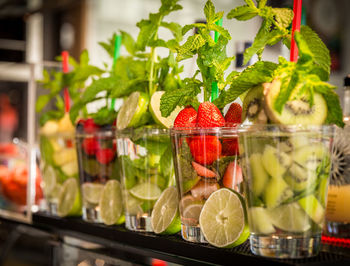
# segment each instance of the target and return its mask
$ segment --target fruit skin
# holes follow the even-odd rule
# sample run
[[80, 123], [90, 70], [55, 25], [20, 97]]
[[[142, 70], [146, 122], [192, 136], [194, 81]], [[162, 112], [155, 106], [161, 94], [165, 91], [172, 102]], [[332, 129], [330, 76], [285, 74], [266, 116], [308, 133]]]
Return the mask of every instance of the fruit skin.
[[236, 139], [223, 139], [222, 142], [222, 155], [225, 156], [230, 156], [239, 155], [239, 149], [238, 138], [234, 138]]
[[241, 183], [243, 180], [242, 172], [241, 167], [234, 161], [230, 163], [229, 164], [226, 169], [223, 179], [223, 185], [228, 188], [238, 191], [237, 185]]
[[180, 111], [176, 118], [174, 122], [174, 126], [175, 128], [182, 127], [192, 127], [196, 126], [197, 120], [197, 111], [192, 107], [186, 107], [186, 108]]
[[267, 123], [267, 118], [265, 113], [263, 109], [263, 91], [265, 87], [269, 86], [269, 83], [264, 83], [262, 84], [254, 87], [249, 90], [245, 97], [243, 102], [242, 115], [242, 121], [248, 120], [249, 121], [255, 124], [263, 124]]
[[241, 105], [235, 102], [231, 104], [224, 118], [226, 123], [226, 126], [228, 126], [231, 124], [241, 123], [242, 109]]
[[218, 127], [223, 127], [225, 124], [225, 120], [220, 111], [213, 103], [208, 102], [204, 102], [199, 105], [198, 111], [197, 122], [198, 126], [203, 128]]
[[98, 131], [99, 126], [95, 124], [94, 120], [91, 118], [89, 118], [85, 120], [83, 124], [84, 130], [86, 133], [91, 134], [95, 132], [97, 129]]
[[205, 136], [196, 136], [192, 138], [189, 145], [192, 156], [197, 163], [204, 165], [209, 165], [211, 164], [220, 157], [222, 150], [222, 146], [219, 140], [216, 136], [207, 135]]
[[107, 164], [111, 162], [114, 158], [115, 152], [114, 153], [113, 149], [107, 148], [103, 148], [105, 149], [101, 149], [96, 152], [96, 158], [99, 163], [103, 164]]
[[82, 144], [84, 151], [87, 155], [94, 155], [98, 147], [98, 143], [96, 139], [97, 138], [92, 137], [88, 137], [84, 139]]

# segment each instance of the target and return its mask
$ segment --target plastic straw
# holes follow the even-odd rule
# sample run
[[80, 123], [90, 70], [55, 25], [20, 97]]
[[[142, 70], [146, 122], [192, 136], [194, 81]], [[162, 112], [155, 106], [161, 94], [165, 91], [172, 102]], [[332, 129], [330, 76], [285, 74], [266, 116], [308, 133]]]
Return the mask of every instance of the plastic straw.
[[[62, 54], [62, 63], [63, 73], [68, 73], [69, 71], [69, 65], [68, 63], [69, 55], [68, 51], [62, 51], [61, 56]], [[65, 112], [68, 113], [70, 109], [70, 100], [68, 88], [64, 88], [64, 96]]]
[[[122, 36], [120, 35], [116, 35], [114, 44], [114, 48], [113, 65], [113, 69], [115, 68], [116, 62], [120, 55], [120, 49], [122, 40]], [[116, 99], [112, 97], [110, 109], [113, 110], [115, 106]]]
[[301, 18], [302, 12], [302, 0], [294, 0], [293, 10], [294, 14], [294, 16], [292, 26], [291, 42], [290, 57], [290, 61], [295, 62], [298, 60], [298, 50], [294, 37], [294, 32], [296, 31], [300, 31]]
[[[212, 86], [211, 101], [213, 101], [218, 98], [219, 93], [218, 86], [217, 82], [212, 82]], [[214, 33], [214, 41], [217, 42], [220, 35], [220, 33], [216, 31]], [[220, 20], [216, 21], [215, 25], [222, 26], [223, 21], [222, 17]]]

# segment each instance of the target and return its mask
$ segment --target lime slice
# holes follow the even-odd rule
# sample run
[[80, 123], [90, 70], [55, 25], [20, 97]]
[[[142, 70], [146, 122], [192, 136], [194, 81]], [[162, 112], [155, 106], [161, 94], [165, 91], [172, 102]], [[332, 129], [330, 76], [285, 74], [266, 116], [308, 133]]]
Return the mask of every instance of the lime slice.
[[249, 237], [249, 230], [246, 221], [246, 212], [243, 197], [234, 191], [226, 188], [222, 188], [212, 193], [203, 206], [199, 219], [200, 228], [209, 244], [214, 245], [212, 246], [227, 248], [236, 246], [244, 242]]
[[179, 215], [178, 206], [179, 201], [178, 194], [176, 188], [173, 186], [164, 190], [156, 202], [153, 209], [151, 216], [151, 220], [153, 231], [157, 234], [174, 234], [180, 231], [181, 227], [181, 223]]
[[131, 94], [124, 102], [119, 112], [118, 111], [117, 122], [117, 128], [120, 130], [124, 129], [128, 127], [137, 126], [137, 124], [140, 120], [143, 115], [147, 112], [147, 109], [149, 101], [149, 97], [146, 93], [142, 93], [137, 91]]
[[184, 209], [182, 213], [182, 222], [187, 225], [193, 226], [197, 226], [199, 223], [199, 218], [201, 213], [202, 207], [203, 209], [203, 204], [199, 203], [192, 202], [187, 206]]
[[104, 185], [103, 184], [93, 183], [84, 183], [82, 186], [82, 193], [84, 201], [88, 202], [88, 203], [97, 205], [99, 203], [101, 196], [102, 191], [104, 187]]
[[274, 209], [268, 211], [269, 216], [273, 225], [285, 231], [290, 232], [304, 232], [310, 229], [311, 225], [308, 216], [301, 207], [298, 203], [294, 202], [293, 203], [282, 205]]
[[74, 178], [68, 178], [63, 184], [59, 194], [58, 201], [58, 209], [57, 211], [59, 216], [63, 217], [68, 216], [77, 216], [81, 215], [82, 207], [80, 193], [77, 180]]
[[142, 200], [157, 200], [161, 194], [162, 192], [158, 186], [154, 184], [150, 183], [142, 183], [135, 186], [129, 190], [132, 196]]
[[121, 185], [117, 180], [109, 180], [105, 185], [102, 192], [101, 198], [99, 203], [101, 219], [107, 225], [112, 225], [117, 223], [120, 218], [122, 214], [123, 209], [122, 205], [123, 203]]
[[260, 207], [253, 207], [248, 210], [249, 220], [250, 227], [252, 232], [262, 234], [270, 234], [275, 232], [275, 229], [268, 214], [267, 209]]
[[55, 187], [56, 183], [56, 174], [54, 169], [50, 166], [46, 166], [44, 169], [42, 177], [43, 179], [43, 191], [46, 197], [50, 197], [50, 196], [52, 192]]
[[72, 177], [78, 174], [78, 164], [76, 160], [74, 160], [72, 161], [67, 163], [62, 166], [61, 169], [66, 176]]
[[143, 201], [134, 197], [129, 193], [125, 194], [124, 193], [125, 205], [126, 209], [126, 213], [129, 215], [136, 215], [139, 213], [143, 213], [143, 211], [141, 207], [142, 202]]
[[49, 201], [55, 203], [59, 204], [58, 203], [58, 199], [62, 189], [62, 185], [61, 185], [58, 183], [56, 183], [56, 184], [51, 192], [50, 196], [49, 197]]
[[178, 114], [182, 109], [178, 105], [168, 117], [164, 117], [161, 115], [160, 106], [160, 100], [165, 91], [156, 91], [152, 96], [150, 101], [150, 105], [149, 109], [152, 116], [156, 123], [166, 128], [170, 128], [174, 125], [174, 121]]

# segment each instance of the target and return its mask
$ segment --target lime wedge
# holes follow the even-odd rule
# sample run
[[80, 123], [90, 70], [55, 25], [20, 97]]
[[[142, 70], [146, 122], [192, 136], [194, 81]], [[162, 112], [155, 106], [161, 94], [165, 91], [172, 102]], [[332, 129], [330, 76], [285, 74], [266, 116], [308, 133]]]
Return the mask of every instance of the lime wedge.
[[107, 225], [117, 224], [122, 214], [123, 210], [122, 204], [123, 206], [122, 192], [120, 183], [116, 180], [109, 180], [105, 185], [103, 189], [99, 204], [100, 209], [100, 213], [102, 221]]
[[119, 112], [118, 111], [117, 122], [117, 128], [120, 130], [124, 129], [128, 127], [137, 126], [137, 125], [141, 118], [147, 111], [149, 101], [149, 97], [146, 93], [142, 93], [137, 91], [131, 94], [124, 102]]
[[269, 216], [273, 224], [277, 227], [285, 231], [290, 232], [304, 232], [310, 229], [311, 225], [308, 216], [297, 202], [293, 202], [293, 203], [282, 205], [274, 209], [268, 211]]
[[265, 234], [270, 234], [275, 232], [275, 229], [272, 223], [266, 208], [258, 207], [251, 207], [248, 211], [250, 227], [252, 232], [256, 233]]
[[179, 215], [178, 205], [179, 201], [178, 194], [176, 188], [174, 186], [166, 188], [156, 202], [153, 209], [151, 216], [151, 220], [153, 231], [157, 234], [174, 234], [180, 231], [181, 227], [181, 223]]
[[46, 197], [50, 197], [50, 196], [52, 192], [55, 187], [56, 183], [56, 175], [55, 170], [50, 166], [48, 165], [44, 168], [42, 177], [43, 179], [43, 191]]
[[156, 91], [152, 96], [150, 101], [150, 105], [149, 109], [152, 116], [156, 123], [166, 128], [170, 128], [174, 125], [174, 121], [178, 114], [182, 109], [178, 105], [168, 117], [164, 117], [161, 115], [160, 106], [160, 100], [165, 91]]
[[82, 211], [82, 209], [81, 198], [77, 180], [74, 178], [68, 178], [63, 184], [59, 194], [58, 201], [57, 211], [59, 216], [63, 217], [68, 216], [80, 216]]
[[203, 206], [199, 219], [200, 228], [209, 244], [218, 247], [227, 248], [236, 246], [244, 242], [249, 237], [249, 230], [246, 221], [246, 213], [243, 196], [234, 191], [226, 188], [222, 188], [212, 193]]
[[125, 196], [125, 201], [126, 213], [129, 215], [136, 215], [139, 213], [143, 213], [143, 211], [141, 207], [142, 202], [143, 201], [134, 197], [129, 193]]
[[131, 195], [139, 199], [144, 200], [157, 200], [161, 194], [162, 192], [158, 186], [154, 184], [150, 183], [142, 183], [135, 186], [129, 190]]
[[104, 187], [104, 185], [103, 184], [93, 183], [84, 183], [82, 186], [82, 194], [84, 201], [85, 201], [91, 204], [96, 205], [99, 203], [101, 196], [102, 191]]

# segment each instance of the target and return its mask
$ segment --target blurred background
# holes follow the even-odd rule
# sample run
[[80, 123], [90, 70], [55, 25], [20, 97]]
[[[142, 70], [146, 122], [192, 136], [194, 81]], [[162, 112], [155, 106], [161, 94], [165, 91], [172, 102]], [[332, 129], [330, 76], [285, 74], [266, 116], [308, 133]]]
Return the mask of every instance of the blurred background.
[[[158, 9], [160, 0], [22, 0], [0, 0], [0, 127], [8, 127], [14, 136], [25, 137], [26, 120], [27, 105], [28, 77], [32, 74], [28, 63], [40, 63], [44, 61], [52, 61], [64, 50], [68, 50], [70, 54], [77, 59], [83, 49], [88, 49], [92, 64], [102, 66], [104, 62], [111, 60], [97, 42], [108, 40], [117, 30], [124, 30], [136, 37], [138, 32], [136, 24], [140, 19], [147, 17], [149, 12], [153, 12]], [[303, 0], [303, 23], [312, 27], [320, 36], [331, 51], [332, 65], [331, 83], [338, 87], [338, 93], [342, 97], [343, 78], [350, 73], [350, 20], [348, 16], [350, 9], [350, 0]], [[228, 55], [237, 55], [237, 60], [231, 67], [242, 71], [239, 58], [244, 48], [250, 45], [260, 25], [260, 20], [257, 18], [247, 22], [242, 22], [224, 19], [223, 26], [230, 30], [232, 40], [228, 47]], [[183, 10], [176, 12], [167, 18], [183, 25], [205, 19], [202, 11], [206, 0], [182, 0]], [[276, 61], [279, 55], [283, 55], [288, 58], [288, 51], [281, 44], [265, 50], [263, 57], [266, 60]], [[236, 6], [241, 4], [244, 0], [213, 0], [217, 10], [222, 10], [226, 13]], [[282, 1], [270, 0], [268, 4], [277, 7], [292, 7], [292, 0], [286, 0]], [[194, 71], [194, 61], [186, 60], [183, 76], [190, 76]]]

